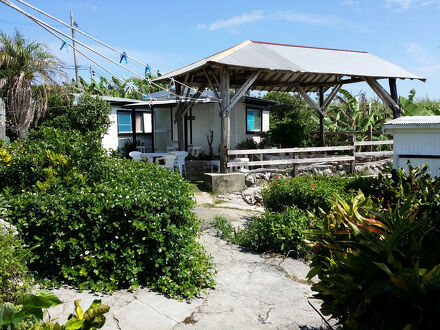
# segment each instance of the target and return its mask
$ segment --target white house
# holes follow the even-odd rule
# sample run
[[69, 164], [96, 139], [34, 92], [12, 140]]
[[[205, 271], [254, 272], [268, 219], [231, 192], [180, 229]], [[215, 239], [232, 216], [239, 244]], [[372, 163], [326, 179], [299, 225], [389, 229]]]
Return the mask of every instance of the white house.
[[[144, 101], [104, 96], [103, 98], [110, 103], [112, 110], [111, 114], [112, 124], [103, 140], [103, 146], [107, 149], [114, 149], [121, 148], [127, 143], [132, 143], [134, 137], [144, 148], [145, 152], [166, 152], [168, 148], [177, 148], [177, 126], [174, 120], [178, 102], [169, 95], [159, 92], [151, 95], [151, 99]], [[210, 98], [199, 98], [185, 116], [184, 124], [185, 132], [185, 142], [186, 150], [192, 149], [205, 154], [209, 154], [208, 138], [212, 135], [212, 145], [214, 154], [219, 154], [221, 121], [220, 114], [220, 106], [218, 102]], [[231, 132], [231, 149], [235, 148], [237, 144], [250, 138], [260, 143], [262, 133], [269, 129], [269, 107], [274, 101], [245, 96], [236, 105], [231, 120], [230, 128]], [[134, 123], [136, 128], [133, 133]]]
[[428, 164], [432, 176], [440, 176], [440, 116], [405, 116], [386, 122], [383, 126], [384, 133], [389, 134], [393, 134], [394, 145], [393, 146], [393, 167], [397, 169], [402, 168], [408, 171], [407, 162], [409, 161], [413, 167], [426, 163]]

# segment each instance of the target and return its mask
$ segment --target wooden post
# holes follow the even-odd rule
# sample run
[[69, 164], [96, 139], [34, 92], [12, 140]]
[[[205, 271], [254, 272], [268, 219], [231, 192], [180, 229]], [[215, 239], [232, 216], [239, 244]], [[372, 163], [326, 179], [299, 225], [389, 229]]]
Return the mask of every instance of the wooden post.
[[[397, 93], [397, 89], [396, 78], [389, 78], [390, 94], [392, 99], [398, 104], [399, 104], [398, 94]], [[400, 115], [400, 113], [393, 108], [393, 116], [394, 118], [398, 118]]]
[[230, 78], [228, 68], [222, 67], [220, 71], [220, 89], [222, 101], [221, 122], [221, 137], [220, 160], [220, 169], [221, 173], [228, 173], [228, 166], [227, 168], [228, 157], [227, 153], [230, 148], [230, 118], [229, 113], [225, 113], [224, 110], [228, 108], [230, 97], [229, 92]]
[[[368, 128], [368, 141], [370, 141], [370, 143], [373, 139], [373, 132], [372, 125], [369, 125]], [[368, 151], [371, 152], [373, 151], [372, 145], [371, 144], [368, 148]]]
[[[178, 150], [182, 151], [185, 150], [185, 145], [184, 120], [183, 115], [179, 114], [181, 113], [180, 109], [184, 107], [184, 103], [180, 102], [177, 103], [176, 112], [177, 133], [178, 139]], [[181, 85], [176, 83], [175, 87], [176, 93], [176, 94], [179, 98], [182, 94], [182, 90]]]
[[6, 141], [6, 113], [5, 104], [1, 98], [0, 99], [0, 139]]
[[[294, 177], [296, 177], [298, 174], [298, 165], [294, 163], [293, 166], [291, 175]], [[294, 159], [298, 159], [298, 154], [296, 153], [294, 153], [293, 156]]]
[[355, 168], [356, 162], [355, 157], [356, 151], [355, 147], [356, 137], [357, 136], [353, 135], [351, 137], [351, 144], [353, 147], [352, 156], [353, 154], [354, 159], [350, 162], [350, 166], [349, 173], [355, 173]]
[[75, 47], [76, 49], [75, 40], [75, 36], [74, 23], [73, 14], [71, 10], [70, 12], [71, 24], [72, 30], [71, 28], [72, 36], [73, 53], [74, 59], [75, 72], [76, 84], [77, 88], [79, 85], [79, 77], [77, 61], [76, 52]]
[[324, 128], [325, 130], [324, 123], [324, 109], [322, 108], [324, 103], [324, 92], [323, 87], [320, 87], [319, 90], [319, 103], [322, 113], [321, 115], [320, 113], [320, 138], [321, 146], [324, 147], [325, 147], [326, 143], [325, 142], [325, 133]]
[[131, 118], [132, 136], [132, 142], [134, 150], [137, 150], [136, 145], [137, 147], [137, 140], [136, 123], [136, 112], [134, 108], [132, 109], [131, 110]]

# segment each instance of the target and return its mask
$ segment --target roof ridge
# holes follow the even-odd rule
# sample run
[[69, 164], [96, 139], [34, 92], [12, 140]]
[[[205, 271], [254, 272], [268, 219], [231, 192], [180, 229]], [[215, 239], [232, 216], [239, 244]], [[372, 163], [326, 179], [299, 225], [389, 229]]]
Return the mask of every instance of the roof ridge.
[[314, 49], [322, 50], [339, 51], [345, 52], [364, 53], [369, 53], [366, 51], [353, 50], [349, 50], [330, 48], [317, 47], [311, 46], [295, 45], [289, 44], [277, 43], [258, 41], [250, 40], [250, 42], [260, 44], [273, 45], [291, 47], [303, 48]]

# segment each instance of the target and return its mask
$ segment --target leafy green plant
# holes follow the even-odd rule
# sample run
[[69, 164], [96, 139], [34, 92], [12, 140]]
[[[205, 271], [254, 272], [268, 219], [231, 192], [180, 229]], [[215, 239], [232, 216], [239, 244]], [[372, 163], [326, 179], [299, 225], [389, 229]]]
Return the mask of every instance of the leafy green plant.
[[314, 135], [318, 128], [317, 124], [313, 120], [310, 114], [312, 110], [308, 104], [297, 95], [293, 96], [288, 93], [270, 92], [263, 97], [277, 102], [270, 107], [270, 130], [264, 134], [264, 138], [267, 144], [275, 146], [279, 146], [284, 148], [293, 147], [305, 147], [314, 145]]
[[12, 303], [17, 301], [21, 296], [27, 292], [30, 288], [32, 281], [27, 268], [27, 263], [31, 257], [31, 250], [25, 247], [21, 239], [15, 236], [12, 229], [6, 229], [0, 223], [0, 304], [4, 302], [8, 302]]
[[47, 127], [59, 128], [66, 130], [74, 130], [78, 131], [83, 135], [87, 134], [92, 135], [94, 139], [98, 140], [106, 133], [111, 123], [110, 115], [111, 108], [108, 102], [100, 98], [85, 94], [80, 96], [76, 104], [72, 104], [69, 102], [64, 106], [60, 106], [56, 110], [51, 112], [43, 118], [41, 125]]
[[70, 283], [84, 289], [105, 290], [111, 291], [123, 287], [136, 287], [142, 284], [170, 295], [191, 298], [204, 287], [213, 285], [211, 264], [203, 249], [195, 240], [199, 232], [199, 223], [192, 210], [193, 204], [188, 183], [177, 174], [171, 173], [154, 164], [108, 159], [101, 170], [107, 175], [92, 186], [86, 185], [75, 185], [66, 189], [64, 184], [55, 184], [48, 189], [37, 189], [10, 197], [11, 211], [8, 216], [17, 226], [25, 241], [31, 245], [40, 245], [34, 250], [37, 257], [30, 266], [41, 276]]
[[9, 330], [31, 328], [35, 330], [93, 330], [102, 328], [106, 320], [104, 314], [108, 312], [110, 308], [106, 305], [102, 305], [101, 300], [95, 300], [84, 314], [80, 305], [80, 300], [74, 301], [75, 314], [70, 314], [68, 322], [64, 325], [60, 325], [59, 323], [43, 322], [44, 310], [62, 303], [59, 299], [53, 292], [46, 290], [41, 290], [33, 294], [25, 294], [16, 305], [9, 303], [4, 304], [0, 306], [0, 329]]
[[295, 257], [302, 257], [306, 256], [308, 250], [307, 246], [303, 241], [305, 237], [304, 232], [309, 229], [310, 223], [309, 217], [305, 212], [291, 205], [286, 211], [281, 213], [273, 212], [266, 212], [261, 215], [253, 217], [249, 222], [244, 229], [235, 229], [228, 220], [222, 217], [216, 217], [214, 226], [217, 228], [217, 235], [226, 240], [242, 246], [250, 248], [257, 251], [265, 252], [267, 251], [278, 252]]
[[440, 221], [438, 204], [440, 187], [438, 180], [427, 177], [425, 172], [418, 169], [411, 169], [409, 175], [395, 171], [391, 178], [381, 178], [383, 192], [390, 191], [389, 196], [377, 198], [378, 204], [360, 193], [347, 202], [339, 196], [334, 199], [330, 210], [314, 216], [323, 220], [322, 226], [310, 231], [308, 240], [313, 252], [310, 277], [318, 276], [319, 282], [313, 285], [315, 297], [323, 301], [321, 308], [323, 315], [332, 315], [340, 325], [355, 329], [411, 329], [415, 328], [432, 329], [437, 327], [436, 313], [440, 308]]
[[284, 178], [275, 180], [270, 184], [266, 186], [262, 193], [263, 199], [263, 204], [267, 210], [275, 212], [283, 212], [290, 206], [294, 206], [304, 210], [314, 211], [320, 207], [325, 210], [329, 209], [331, 205], [329, 199], [335, 194], [340, 194], [344, 196], [348, 196], [348, 192], [345, 188], [352, 179], [348, 177], [319, 175], [306, 175], [290, 178]]

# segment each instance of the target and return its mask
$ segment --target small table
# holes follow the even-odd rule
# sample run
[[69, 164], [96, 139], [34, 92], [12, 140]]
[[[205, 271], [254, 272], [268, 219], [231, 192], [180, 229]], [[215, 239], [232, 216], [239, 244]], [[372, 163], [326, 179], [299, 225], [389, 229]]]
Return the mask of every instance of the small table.
[[169, 154], [167, 153], [163, 153], [164, 152], [160, 153], [143, 153], [139, 156], [142, 158], [147, 158], [148, 162], [153, 163], [155, 158], [163, 157]]
[[142, 145], [138, 146], [136, 146], [137, 151], [142, 152], [140, 153], [145, 153], [146, 149], [146, 147]]

